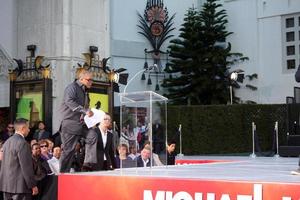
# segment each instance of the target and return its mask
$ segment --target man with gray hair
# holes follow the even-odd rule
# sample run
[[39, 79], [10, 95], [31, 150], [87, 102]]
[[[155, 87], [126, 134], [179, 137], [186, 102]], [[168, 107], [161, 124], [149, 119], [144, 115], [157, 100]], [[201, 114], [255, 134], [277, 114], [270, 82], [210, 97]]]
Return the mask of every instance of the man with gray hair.
[[61, 124], [61, 134], [62, 148], [62, 152], [60, 160], [60, 172], [65, 173], [70, 172], [71, 167], [73, 158], [75, 153], [75, 148], [78, 141], [81, 137], [84, 137], [84, 133], [85, 131], [83, 118], [86, 115], [90, 117], [93, 116], [93, 112], [89, 108], [89, 102], [88, 89], [92, 87], [92, 73], [87, 70], [83, 68], [77, 72], [77, 79], [65, 88], [63, 100], [60, 111], [63, 118]]

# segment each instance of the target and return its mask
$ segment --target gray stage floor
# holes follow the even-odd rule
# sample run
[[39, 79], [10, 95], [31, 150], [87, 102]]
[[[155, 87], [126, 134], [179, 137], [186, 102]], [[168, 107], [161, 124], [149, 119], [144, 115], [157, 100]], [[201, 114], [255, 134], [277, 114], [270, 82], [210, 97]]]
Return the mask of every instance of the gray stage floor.
[[171, 178], [198, 179], [213, 180], [236, 181], [272, 182], [295, 183], [300, 183], [300, 176], [290, 174], [291, 171], [298, 168], [298, 158], [285, 158], [281, 157], [277, 158], [273, 157], [258, 157], [254, 158], [248, 157], [239, 157], [235, 156], [229, 157], [222, 156], [218, 157], [214, 156], [185, 156], [181, 159], [210, 160], [220, 160], [233, 161], [231, 162], [210, 163], [204, 164], [183, 165], [158, 167], [146, 168], [128, 168], [120, 170], [120, 169], [112, 171], [100, 172], [78, 173], [78, 175], [95, 175], [104, 176], [108, 175], [119, 176], [131, 176], [162, 177]]

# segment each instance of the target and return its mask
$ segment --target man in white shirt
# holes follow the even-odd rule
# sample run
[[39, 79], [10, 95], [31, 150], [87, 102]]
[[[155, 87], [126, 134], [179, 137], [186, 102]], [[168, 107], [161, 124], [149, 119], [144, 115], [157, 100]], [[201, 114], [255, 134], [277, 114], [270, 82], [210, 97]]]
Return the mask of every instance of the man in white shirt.
[[59, 159], [61, 155], [61, 148], [59, 147], [54, 147], [53, 150], [53, 157], [47, 161], [52, 172], [56, 175], [60, 174], [59, 173], [60, 166], [59, 163]]
[[[137, 167], [149, 167], [151, 164], [150, 158], [151, 156], [151, 149], [148, 147], [144, 147], [142, 151], [141, 150], [141, 155], [137, 157]], [[152, 165], [154, 165], [153, 162]]]
[[[108, 130], [111, 126], [111, 118], [109, 114], [105, 113], [105, 114], [102, 119], [99, 119], [100, 123], [100, 124], [92, 128], [90, 128], [86, 137], [86, 150], [89, 149], [90, 153], [89, 159], [85, 158], [85, 162], [83, 165], [83, 171], [88, 171], [109, 170], [114, 169], [116, 166], [114, 153], [113, 134]], [[95, 160], [95, 162], [91, 163], [86, 163], [87, 160], [91, 161]], [[95, 149], [93, 147], [95, 143], [97, 144]]]

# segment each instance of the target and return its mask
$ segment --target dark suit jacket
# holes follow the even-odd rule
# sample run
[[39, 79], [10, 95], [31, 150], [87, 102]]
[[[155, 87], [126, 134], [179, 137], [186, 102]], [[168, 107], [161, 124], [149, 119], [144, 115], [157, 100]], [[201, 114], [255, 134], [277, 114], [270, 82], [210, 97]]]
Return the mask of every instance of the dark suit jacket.
[[[60, 112], [58, 116], [59, 121], [62, 121], [62, 133], [67, 132], [67, 134], [82, 135], [83, 135], [82, 131], [82, 127], [83, 123], [81, 118], [86, 112], [88, 108], [89, 104], [89, 99], [88, 92], [85, 90], [83, 85], [78, 81], [74, 81], [74, 82], [67, 86], [64, 92], [64, 96], [62, 106], [61, 104]], [[53, 131], [57, 131], [59, 130], [55, 130]]]
[[105, 154], [107, 161], [108, 166], [113, 166], [111, 167], [116, 168], [115, 158], [114, 154], [113, 135], [111, 132], [107, 132], [107, 140], [105, 148], [103, 146], [103, 142], [101, 133], [98, 127], [90, 130], [91, 131], [95, 131], [97, 135], [97, 164], [95, 168], [95, 170], [100, 170], [103, 168], [104, 158], [104, 154]]
[[[136, 160], [137, 164], [137, 167], [144, 167], [144, 165], [141, 155], [139, 155]], [[151, 161], [150, 163], [150, 159], [148, 163], [147, 162], [147, 167], [150, 167]]]
[[4, 192], [13, 193], [30, 193], [33, 191], [30, 189], [36, 186], [36, 182], [34, 178], [33, 166], [32, 162], [30, 146], [22, 136], [18, 134], [14, 134], [4, 143], [3, 148], [3, 157], [0, 174], [0, 190]]

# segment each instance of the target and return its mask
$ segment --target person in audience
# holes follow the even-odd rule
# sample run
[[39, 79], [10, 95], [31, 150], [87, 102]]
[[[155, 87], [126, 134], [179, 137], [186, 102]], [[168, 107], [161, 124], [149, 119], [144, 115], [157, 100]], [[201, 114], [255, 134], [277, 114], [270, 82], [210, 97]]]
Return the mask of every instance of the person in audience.
[[1, 133], [1, 135], [0, 140], [4, 142], [10, 137], [14, 134], [15, 130], [14, 129], [14, 125], [13, 123], [9, 123], [6, 128], [6, 130]]
[[151, 149], [147, 146], [143, 148], [141, 152], [141, 155], [138, 156], [136, 161], [137, 163], [137, 167], [150, 167], [151, 165], [151, 160], [150, 162], [151, 154]]
[[56, 175], [60, 174], [59, 173], [59, 168], [60, 170], [59, 163], [59, 159], [61, 155], [61, 148], [59, 147], [54, 147], [53, 150], [53, 157], [47, 161], [52, 172]]
[[[153, 166], [162, 166], [163, 164], [160, 160], [159, 156], [157, 155], [159, 154], [153, 153], [152, 154], [152, 158], [154, 162], [153, 161]], [[145, 141], [144, 146], [145, 147], [146, 147], [152, 150], [153, 152], [153, 149], [151, 147], [150, 141]]]
[[120, 168], [122, 165], [122, 168], [125, 168], [134, 167], [134, 163], [132, 159], [127, 156], [128, 154], [128, 146], [125, 144], [120, 144], [118, 147], [118, 154], [120, 155], [116, 156], [116, 168]]
[[120, 144], [124, 144], [128, 146], [129, 146], [129, 143], [128, 130], [126, 126], [125, 125], [122, 129], [120, 136], [119, 142]]
[[46, 127], [43, 121], [40, 121], [36, 124], [38, 124], [38, 130], [37, 128], [33, 135], [33, 139], [37, 139], [35, 140], [39, 141], [43, 139], [49, 139], [51, 135], [48, 131], [45, 130]]
[[48, 143], [48, 151], [51, 156], [52, 156], [53, 152], [54, 144], [52, 141], [53, 140], [47, 139], [46, 140]]
[[39, 194], [32, 199], [37, 200], [39, 200], [40, 199], [45, 188], [45, 187], [47, 180], [47, 175], [50, 174], [48, 175], [52, 174], [52, 172], [46, 160], [43, 160], [41, 157], [41, 151], [40, 144], [38, 143], [34, 143], [31, 147], [32, 158], [34, 174], [34, 177], [37, 183], [37, 186], [39, 190]]
[[176, 153], [175, 155], [176, 142], [175, 140], [172, 140], [168, 141], [168, 143], [166, 147], [166, 150], [164, 151], [160, 154], [160, 158], [164, 164], [169, 165], [175, 165], [175, 163]]
[[37, 195], [39, 191], [38, 192], [37, 184], [34, 177], [33, 167], [31, 156], [31, 152], [29, 144], [26, 142], [25, 138], [29, 133], [29, 123], [27, 119], [20, 118], [15, 121], [14, 125], [15, 133], [8, 139], [6, 141], [3, 146], [3, 158], [0, 173], [0, 191], [3, 191], [4, 195], [4, 199], [10, 200], [11, 199], [15, 199], [30, 200], [32, 197], [32, 195]]
[[137, 131], [136, 133], [131, 125], [128, 125], [127, 127], [128, 133], [129, 143], [129, 147], [132, 146], [136, 146], [137, 148]]
[[139, 149], [140, 151], [143, 148], [144, 144], [145, 140], [146, 142], [147, 135], [147, 131], [146, 126], [145, 126], [141, 124], [143, 123], [139, 122], [138, 121], [137, 126], [134, 130], [135, 131], [135, 135], [138, 137], [136, 138], [138, 143]]
[[36, 139], [32, 139], [30, 142], [30, 146], [31, 148], [33, 144], [38, 143]]
[[129, 148], [129, 153], [131, 153], [127, 156], [133, 160], [136, 160], [137, 156], [141, 155], [138, 153], [137, 152], [137, 148], [135, 144], [133, 146], [132, 144]]
[[60, 132], [61, 139], [62, 145], [62, 154], [60, 160], [60, 172], [66, 173], [70, 172], [70, 171], [74, 157], [76, 145], [80, 138], [84, 136], [85, 132], [84, 121], [83, 121], [85, 114], [89, 117], [93, 117], [93, 112], [89, 108], [89, 102], [88, 89], [92, 87], [92, 81], [93, 76], [92, 73], [85, 69], [81, 69], [77, 74], [77, 80], [67, 86], [64, 92], [64, 96], [60, 111], [62, 116]]
[[[90, 128], [88, 132], [86, 137], [85, 154], [85, 158], [83, 166], [83, 170], [86, 171], [110, 170], [116, 168], [115, 159], [113, 145], [113, 134], [109, 131], [109, 127], [111, 127], [111, 118], [109, 114], [105, 113], [101, 119], [99, 119], [100, 125]], [[87, 156], [87, 152], [89, 152], [89, 156]]]
[[153, 145], [154, 149], [153, 152], [157, 154], [160, 154], [164, 149], [165, 140], [165, 136], [163, 127], [159, 122], [157, 119], [153, 125], [152, 124], [153, 141]]
[[49, 152], [49, 144], [47, 140], [40, 140], [39, 142], [41, 150], [41, 157], [42, 159], [47, 161], [48, 160], [52, 158], [52, 156]]

